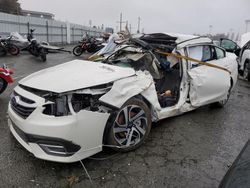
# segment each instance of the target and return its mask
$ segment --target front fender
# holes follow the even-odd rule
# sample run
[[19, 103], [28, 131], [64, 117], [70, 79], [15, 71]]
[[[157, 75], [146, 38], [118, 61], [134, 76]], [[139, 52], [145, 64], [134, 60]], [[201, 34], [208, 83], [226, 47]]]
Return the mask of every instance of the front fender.
[[101, 101], [107, 104], [109, 104], [118, 108], [122, 108], [121, 107], [126, 101], [135, 96], [140, 94], [141, 95], [150, 103], [156, 111], [160, 111], [161, 109], [160, 105], [158, 101], [157, 95], [153, 79], [149, 72], [145, 71], [138, 71], [135, 76], [130, 77], [119, 80], [115, 82], [114, 83], [112, 89], [106, 94], [99, 99]]

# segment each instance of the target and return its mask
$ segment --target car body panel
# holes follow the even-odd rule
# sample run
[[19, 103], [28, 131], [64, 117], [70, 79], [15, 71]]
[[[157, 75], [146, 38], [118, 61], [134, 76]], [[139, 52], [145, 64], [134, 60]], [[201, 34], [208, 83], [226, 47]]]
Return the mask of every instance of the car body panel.
[[250, 42], [250, 32], [246, 33], [245, 33], [241, 35], [241, 39], [240, 46], [243, 47], [249, 40]]
[[[47, 91], [51, 91], [56, 93], [60, 93], [91, 87], [112, 82], [119, 79], [124, 78], [131, 76], [135, 74], [134, 70], [130, 68], [125, 68], [104, 64], [99, 63], [80, 60], [74, 60], [54, 67], [42, 70], [31, 75], [21, 80], [19, 83], [25, 86], [41, 90]], [[92, 78], [94, 74], [95, 79]]]
[[226, 98], [227, 95], [230, 88], [230, 75], [228, 72], [220, 70], [215, 68], [203, 66], [199, 66], [188, 71], [189, 75], [191, 79], [190, 86], [190, 100], [192, 105], [196, 107], [219, 101]]
[[[144, 72], [140, 71], [136, 73], [136, 76], [119, 80], [115, 82], [111, 90], [106, 94], [100, 98], [100, 101], [102, 101], [108, 104], [110, 104], [118, 108], [119, 108], [130, 98], [139, 94], [143, 94], [143, 92], [147, 91], [151, 86], [155, 87], [153, 79], [149, 72]], [[149, 98], [157, 98], [156, 92], [154, 89], [155, 93], [154, 91]], [[158, 105], [158, 109], [160, 108]]]
[[242, 71], [244, 71], [245, 63], [248, 61], [246, 60], [250, 61], [250, 49], [245, 49], [241, 57], [240, 58], [239, 67], [241, 68], [238, 68]]
[[226, 52], [226, 57], [215, 61], [210, 61], [210, 63], [220, 66], [224, 67], [225, 68], [231, 72], [231, 76], [233, 83], [232, 88], [234, 88], [237, 82], [238, 76], [238, 64], [236, 58], [237, 60], [237, 56], [234, 53]]

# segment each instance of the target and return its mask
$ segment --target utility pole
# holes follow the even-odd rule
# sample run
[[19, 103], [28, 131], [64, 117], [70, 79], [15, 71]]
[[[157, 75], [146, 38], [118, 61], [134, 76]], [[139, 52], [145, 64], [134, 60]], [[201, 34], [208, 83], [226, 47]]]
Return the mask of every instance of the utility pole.
[[122, 31], [122, 24], [127, 22], [123, 21], [122, 13], [120, 13], [120, 21], [117, 21], [118, 24], [119, 22], [120, 27], [120, 31]]
[[89, 26], [91, 29], [92, 25], [92, 20], [89, 20]]
[[246, 34], [248, 31], [248, 26], [250, 22], [250, 20], [245, 20], [246, 28]]
[[209, 33], [211, 36], [212, 33], [213, 25], [209, 25]]
[[138, 28], [137, 33], [140, 33], [140, 29], [141, 19], [142, 18], [138, 17]]
[[129, 28], [130, 34], [132, 32], [132, 28], [131, 24], [129, 24]]

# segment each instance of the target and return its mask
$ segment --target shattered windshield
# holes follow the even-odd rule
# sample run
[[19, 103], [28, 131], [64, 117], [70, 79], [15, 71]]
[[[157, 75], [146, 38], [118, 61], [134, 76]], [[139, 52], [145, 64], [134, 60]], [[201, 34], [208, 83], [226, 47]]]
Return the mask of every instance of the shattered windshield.
[[106, 63], [118, 66], [125, 67], [130, 67], [135, 69], [136, 70], [145, 70], [147, 66], [147, 64], [151, 64], [153, 60], [153, 56], [148, 52], [147, 52], [140, 48], [131, 46], [127, 46], [123, 48], [119, 50], [118, 50], [110, 56], [105, 60], [104, 59], [104, 63]]
[[141, 48], [133, 46], [127, 46], [120, 49], [115, 52], [110, 56], [103, 61], [103, 63], [111, 64], [112, 65], [123, 67], [128, 67], [132, 68], [136, 71], [140, 71], [138, 70], [144, 71], [148, 71], [155, 79], [159, 79], [161, 76], [159, 72], [158, 66], [159, 62], [156, 59], [154, 55], [147, 50], [145, 50]]

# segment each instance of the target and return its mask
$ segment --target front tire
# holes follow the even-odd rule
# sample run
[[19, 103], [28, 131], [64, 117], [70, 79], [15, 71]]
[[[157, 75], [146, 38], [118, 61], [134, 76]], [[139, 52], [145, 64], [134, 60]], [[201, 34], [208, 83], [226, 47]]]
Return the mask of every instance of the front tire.
[[76, 57], [77, 56], [83, 55], [81, 54], [85, 51], [83, 49], [80, 45], [75, 47], [74, 46], [73, 53]]
[[0, 78], [0, 94], [4, 92], [7, 87], [8, 83], [2, 78]]
[[107, 128], [109, 128], [108, 134], [107, 143], [114, 150], [122, 152], [126, 152], [134, 150], [142, 145], [148, 136], [151, 129], [151, 113], [148, 107], [142, 100], [135, 98], [131, 98], [121, 107], [119, 111], [111, 115]]

